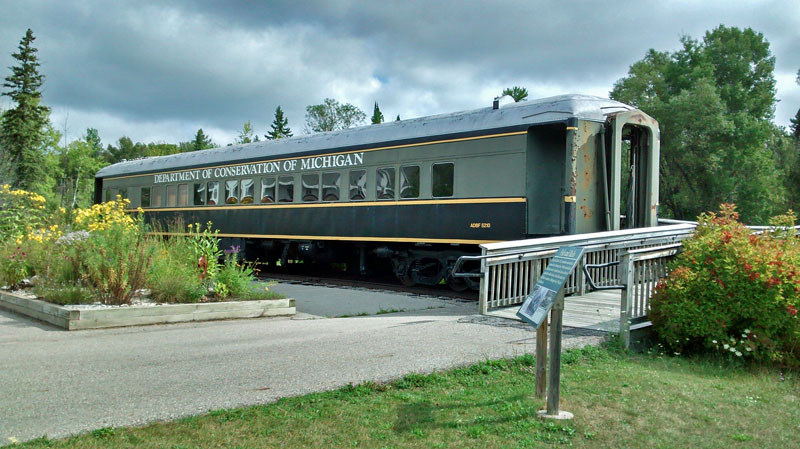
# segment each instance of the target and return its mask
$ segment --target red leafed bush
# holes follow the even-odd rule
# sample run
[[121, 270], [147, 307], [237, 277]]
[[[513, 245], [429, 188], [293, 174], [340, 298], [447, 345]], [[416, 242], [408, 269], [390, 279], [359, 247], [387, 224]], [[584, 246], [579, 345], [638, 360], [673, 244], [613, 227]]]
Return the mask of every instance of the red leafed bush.
[[669, 276], [659, 283], [650, 304], [650, 315], [656, 333], [667, 347], [676, 352], [720, 352], [733, 356], [800, 368], [800, 317], [797, 312], [800, 307], [800, 241], [791, 228], [795, 220], [793, 211], [772, 219], [772, 231], [757, 235], [738, 221], [734, 205], [722, 204], [720, 213], [703, 214], [698, 218], [699, 224], [695, 235], [684, 242], [684, 249], [672, 264]]

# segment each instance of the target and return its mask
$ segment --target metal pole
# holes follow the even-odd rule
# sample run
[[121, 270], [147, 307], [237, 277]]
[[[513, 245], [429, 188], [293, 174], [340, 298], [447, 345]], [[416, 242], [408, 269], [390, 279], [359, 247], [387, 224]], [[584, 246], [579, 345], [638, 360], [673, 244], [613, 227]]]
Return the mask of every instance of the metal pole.
[[564, 305], [564, 288], [562, 287], [551, 310], [550, 341], [549, 366], [549, 375], [547, 393], [547, 415], [554, 416], [559, 414], [560, 365], [561, 353], [562, 320]]
[[547, 335], [548, 321], [546, 316], [544, 320], [537, 330], [536, 341], [535, 375], [535, 396], [539, 399], [544, 399], [546, 394], [547, 381], [546, 377], [547, 369], [546, 365], [547, 361]]

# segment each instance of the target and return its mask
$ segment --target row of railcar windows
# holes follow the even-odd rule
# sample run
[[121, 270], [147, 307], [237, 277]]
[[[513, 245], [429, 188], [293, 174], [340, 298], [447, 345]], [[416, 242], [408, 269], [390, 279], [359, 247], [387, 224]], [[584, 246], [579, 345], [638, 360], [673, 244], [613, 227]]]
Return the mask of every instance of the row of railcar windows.
[[[142, 207], [180, 207], [192, 205], [249, 204], [257, 201], [262, 204], [279, 203], [291, 203], [295, 201], [295, 176], [270, 177], [215, 181], [191, 184], [193, 192], [191, 205], [189, 201], [189, 184], [184, 184], [150, 187], [142, 187], [140, 199]], [[341, 173], [329, 172], [300, 175], [300, 201], [305, 202], [329, 202], [338, 201], [342, 198], [354, 201], [361, 201], [367, 199], [367, 170], [357, 169], [348, 172], [349, 190], [345, 195], [340, 191]], [[376, 168], [376, 200], [412, 199], [420, 197], [420, 165], [408, 166]], [[454, 192], [454, 163], [438, 163], [431, 166], [431, 192], [433, 197], [452, 197]], [[395, 174], [399, 171], [399, 186]], [[106, 191], [107, 201], [111, 191]]]

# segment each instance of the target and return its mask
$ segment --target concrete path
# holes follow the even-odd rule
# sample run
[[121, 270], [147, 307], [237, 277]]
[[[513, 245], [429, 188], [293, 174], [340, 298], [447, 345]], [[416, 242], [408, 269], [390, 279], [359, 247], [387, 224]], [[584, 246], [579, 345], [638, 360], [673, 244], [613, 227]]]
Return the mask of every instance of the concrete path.
[[[107, 426], [132, 425], [202, 413], [214, 409], [271, 402], [278, 398], [338, 387], [350, 383], [390, 380], [411, 372], [430, 372], [493, 358], [512, 356], [535, 351], [535, 332], [526, 325], [501, 318], [476, 316], [474, 303], [433, 300], [419, 310], [362, 317], [327, 319], [301, 319], [318, 316], [324, 305], [307, 309], [317, 314], [301, 314], [295, 319], [256, 319], [68, 332], [28, 320], [9, 312], [0, 311], [0, 445], [13, 436], [21, 441], [44, 435], [53, 438]], [[596, 332], [565, 329], [565, 348], [595, 344], [603, 338]], [[353, 295], [353, 290], [328, 292], [329, 296]], [[298, 309], [302, 310], [302, 299], [298, 299]]]
[[[396, 312], [419, 311], [453, 306], [458, 300], [446, 299], [393, 292], [380, 292], [359, 288], [333, 287], [325, 287], [306, 285], [294, 283], [278, 283], [269, 285], [270, 290], [278, 292], [296, 300], [296, 308], [298, 312], [315, 317], [349, 317], [363, 315], [375, 315], [390, 312]], [[477, 302], [465, 302], [465, 310], [471, 306], [477, 312]]]

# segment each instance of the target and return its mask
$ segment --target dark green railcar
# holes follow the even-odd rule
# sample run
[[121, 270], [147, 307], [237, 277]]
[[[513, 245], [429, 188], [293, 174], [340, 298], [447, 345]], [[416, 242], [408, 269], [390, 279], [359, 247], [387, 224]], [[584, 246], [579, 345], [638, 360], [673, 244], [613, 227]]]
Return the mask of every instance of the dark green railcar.
[[437, 284], [444, 278], [455, 288], [464, 288], [460, 280], [449, 278], [449, 268], [460, 255], [476, 253], [479, 243], [655, 225], [657, 221], [659, 134], [657, 123], [643, 112], [616, 101], [581, 95], [568, 95], [510, 104], [503, 97], [487, 108], [284, 139], [123, 162], [106, 167], [96, 174], [96, 203], [121, 195], [129, 199], [133, 208], [142, 207], [149, 222], [213, 223], [221, 235], [245, 247], [248, 255], [267, 262], [286, 258], [319, 261], [358, 260], [363, 272], [371, 256], [391, 259], [395, 274], [406, 283]]

